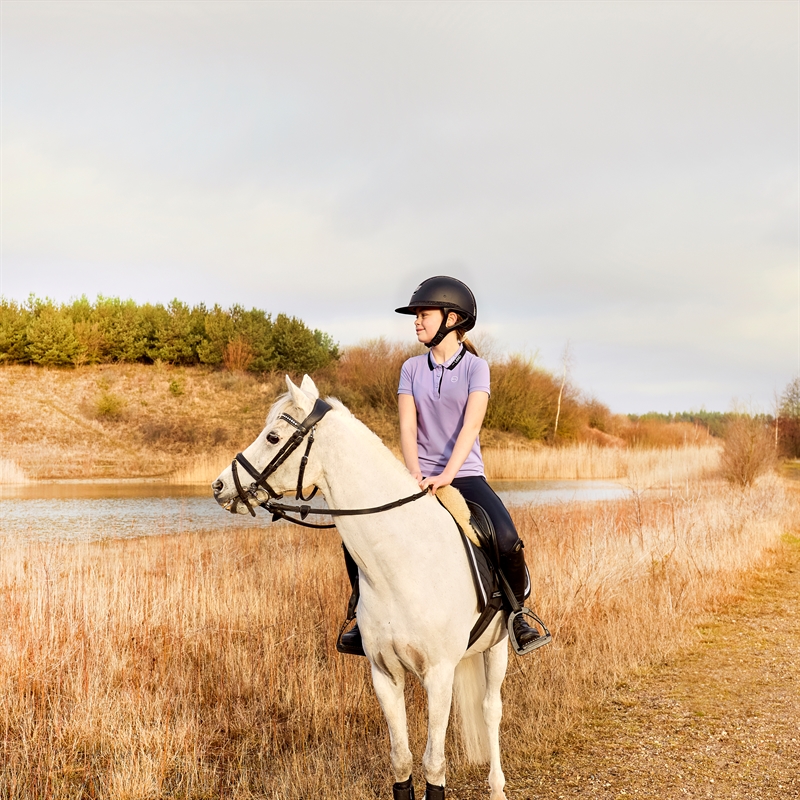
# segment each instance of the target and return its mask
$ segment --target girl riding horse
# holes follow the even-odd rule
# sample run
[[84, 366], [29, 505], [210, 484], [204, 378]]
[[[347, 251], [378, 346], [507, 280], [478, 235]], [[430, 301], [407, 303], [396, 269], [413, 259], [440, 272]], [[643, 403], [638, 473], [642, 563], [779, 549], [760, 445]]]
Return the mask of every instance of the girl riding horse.
[[[523, 549], [524, 545], [505, 506], [486, 480], [478, 436], [486, 413], [490, 391], [490, 376], [488, 363], [479, 356], [465, 334], [475, 326], [478, 311], [474, 295], [466, 284], [452, 277], [438, 276], [423, 281], [413, 293], [407, 306], [397, 308], [395, 312], [414, 316], [417, 340], [430, 349], [427, 354], [409, 358], [402, 366], [398, 391], [401, 446], [406, 467], [422, 489], [429, 487], [435, 493], [441, 486], [452, 485], [469, 501], [482, 507], [494, 525], [500, 552], [500, 565], [519, 604], [523, 605], [531, 590]], [[541, 634], [527, 623], [525, 615], [517, 615], [512, 624], [521, 652], [533, 650]], [[364, 655], [358, 624], [340, 635], [336, 648], [345, 653]], [[345, 560], [353, 591], [347, 617], [352, 618], [358, 598], [358, 568], [345, 547]]]

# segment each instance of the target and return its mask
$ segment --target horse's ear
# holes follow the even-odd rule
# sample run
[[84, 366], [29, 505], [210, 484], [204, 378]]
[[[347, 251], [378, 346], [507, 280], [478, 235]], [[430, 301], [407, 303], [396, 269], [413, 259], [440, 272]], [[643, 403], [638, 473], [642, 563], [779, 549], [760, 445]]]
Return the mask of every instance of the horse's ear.
[[302, 411], [307, 416], [311, 411], [314, 405], [315, 399], [313, 396], [301, 387], [296, 386], [287, 374], [286, 379], [286, 383], [294, 405]]
[[315, 399], [319, 399], [319, 391], [314, 382], [309, 375], [305, 374], [302, 380], [301, 386], [300, 388], [307, 392]]

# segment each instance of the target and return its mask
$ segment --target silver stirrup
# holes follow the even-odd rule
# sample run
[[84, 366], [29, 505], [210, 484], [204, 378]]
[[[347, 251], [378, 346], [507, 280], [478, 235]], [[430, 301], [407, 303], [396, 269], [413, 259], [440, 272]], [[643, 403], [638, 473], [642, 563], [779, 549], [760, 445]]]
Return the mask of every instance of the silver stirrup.
[[[548, 629], [541, 619], [530, 608], [523, 607], [518, 610], [509, 613], [507, 623], [508, 632], [512, 647], [517, 655], [524, 655], [549, 643], [552, 641], [552, 637]], [[525, 647], [521, 647], [518, 642], [514, 633], [513, 624], [516, 618], [521, 615], [530, 617], [543, 632], [539, 637], [528, 643]]]

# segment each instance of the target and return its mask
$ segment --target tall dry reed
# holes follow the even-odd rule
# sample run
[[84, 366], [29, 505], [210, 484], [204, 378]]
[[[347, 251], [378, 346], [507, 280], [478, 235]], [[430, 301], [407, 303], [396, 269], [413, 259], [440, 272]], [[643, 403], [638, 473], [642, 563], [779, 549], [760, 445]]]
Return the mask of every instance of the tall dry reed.
[[229, 449], [220, 449], [210, 452], [200, 453], [193, 456], [168, 476], [168, 482], [175, 484], [209, 484], [214, 481], [225, 468], [230, 465], [234, 453]]
[[[85, 544], [0, 544], [0, 796], [5, 800], [37, 798], [306, 798], [371, 798], [389, 793], [388, 736], [370, 685], [367, 661], [336, 654], [333, 643], [349, 591], [336, 532], [311, 532], [280, 526]], [[779, 483], [766, 480], [743, 492], [721, 485], [692, 485], [680, 491], [610, 503], [518, 508], [512, 511], [527, 545], [535, 591], [534, 604], [554, 631], [554, 643], [533, 656], [512, 660], [506, 685], [503, 745], [510, 787], [559, 741], [606, 689], [632, 669], [663, 657], [686, 641], [696, 615], [727, 598], [747, 568], [762, 561], [797, 515]], [[424, 745], [423, 695], [415, 682], [408, 689], [413, 750], [419, 756]], [[456, 744], [450, 743], [450, 786], [484, 785], [485, 771], [464, 767]]]
[[720, 449], [716, 446], [693, 446], [659, 449], [632, 449], [598, 446], [590, 442], [560, 447], [522, 447], [484, 448], [483, 453], [487, 476], [491, 479], [531, 480], [566, 479], [598, 479], [627, 480], [641, 486], [675, 483], [698, 479], [713, 473], [719, 468]]
[[17, 464], [9, 460], [0, 458], [0, 485], [19, 484], [24, 484], [28, 482], [27, 477]]

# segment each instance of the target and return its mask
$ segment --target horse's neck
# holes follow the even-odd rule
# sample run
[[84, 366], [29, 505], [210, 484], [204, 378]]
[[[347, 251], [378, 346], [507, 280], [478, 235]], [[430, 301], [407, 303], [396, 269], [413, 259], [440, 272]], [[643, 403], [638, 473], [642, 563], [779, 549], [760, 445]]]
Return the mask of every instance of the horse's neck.
[[353, 417], [341, 415], [331, 419], [324, 442], [320, 438], [324, 468], [324, 485], [322, 489], [331, 507], [370, 507], [384, 504], [418, 491], [417, 484], [383, 443], [365, 426]]
[[[369, 508], [389, 503], [420, 491], [417, 484], [388, 449], [361, 423], [351, 417], [338, 417], [332, 420], [323, 445], [324, 480], [323, 493], [331, 508]], [[394, 510], [371, 515], [336, 518], [337, 527], [348, 549], [364, 572], [390, 573], [396, 568], [398, 558], [414, 559], [418, 550], [434, 556], [440, 550], [445, 554], [451, 547], [455, 529], [447, 513], [431, 498], [423, 498]]]

